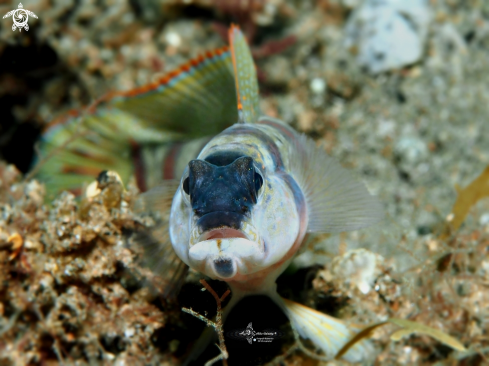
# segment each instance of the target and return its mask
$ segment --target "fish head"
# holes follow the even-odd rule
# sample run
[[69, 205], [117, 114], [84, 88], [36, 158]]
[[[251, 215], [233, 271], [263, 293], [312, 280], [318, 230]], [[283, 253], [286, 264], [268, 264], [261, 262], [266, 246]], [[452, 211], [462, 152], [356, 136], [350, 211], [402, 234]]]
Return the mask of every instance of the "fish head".
[[276, 174], [267, 174], [252, 157], [235, 153], [226, 153], [226, 158], [215, 156], [190, 161], [182, 179], [173, 201], [170, 219], [170, 234], [173, 246], [180, 258], [191, 267], [211, 277], [226, 281], [236, 281], [243, 282], [282, 262], [297, 242], [302, 240], [301, 219], [290, 185]]

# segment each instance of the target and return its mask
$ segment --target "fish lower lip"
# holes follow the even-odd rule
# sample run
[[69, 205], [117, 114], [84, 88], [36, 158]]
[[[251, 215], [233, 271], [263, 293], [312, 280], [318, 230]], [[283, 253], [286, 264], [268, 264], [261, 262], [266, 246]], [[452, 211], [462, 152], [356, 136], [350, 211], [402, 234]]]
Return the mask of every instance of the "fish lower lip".
[[220, 239], [220, 238], [225, 239], [239, 238], [248, 240], [254, 242], [261, 242], [260, 237], [255, 227], [250, 223], [246, 221], [242, 221], [240, 229], [233, 228], [225, 225], [218, 227], [212, 228], [205, 231], [202, 231], [199, 225], [194, 225], [193, 229], [192, 229], [189, 242], [190, 246], [192, 246], [202, 241]]
[[222, 228], [213, 229], [209, 231], [200, 236], [199, 241], [203, 241], [207, 240], [223, 238], [240, 238], [249, 239], [248, 236], [239, 230], [231, 228], [224, 227]]

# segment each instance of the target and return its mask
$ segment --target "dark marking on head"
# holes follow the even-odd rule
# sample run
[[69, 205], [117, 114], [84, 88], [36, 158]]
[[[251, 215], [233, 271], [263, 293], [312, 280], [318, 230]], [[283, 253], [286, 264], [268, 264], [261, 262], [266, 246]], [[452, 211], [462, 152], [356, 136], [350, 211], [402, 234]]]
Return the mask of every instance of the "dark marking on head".
[[197, 222], [197, 225], [204, 231], [210, 230], [223, 227], [228, 227], [233, 229], [240, 230], [241, 228], [241, 223], [244, 219], [244, 215], [237, 213], [233, 212], [219, 211], [215, 211], [203, 215]]
[[237, 159], [244, 156], [241, 152], [233, 151], [221, 151], [210, 155], [205, 158], [204, 160], [216, 166], [224, 166], [228, 165], [232, 163]]
[[[257, 203], [257, 189], [261, 187], [263, 179], [259, 173], [255, 171], [253, 158], [246, 156], [241, 156], [228, 165], [222, 166], [217, 166], [205, 160], [192, 160], [189, 164], [188, 186], [184, 180], [184, 189], [190, 196], [193, 211], [199, 218], [198, 225], [205, 230], [226, 226], [232, 228], [239, 229], [245, 216], [249, 215], [253, 205]], [[217, 160], [223, 163], [225, 159], [221, 156]]]
[[228, 258], [219, 258], [215, 260], [214, 261], [214, 266], [216, 273], [220, 276], [224, 278], [227, 278], [232, 277], [235, 272], [234, 264], [232, 260]]

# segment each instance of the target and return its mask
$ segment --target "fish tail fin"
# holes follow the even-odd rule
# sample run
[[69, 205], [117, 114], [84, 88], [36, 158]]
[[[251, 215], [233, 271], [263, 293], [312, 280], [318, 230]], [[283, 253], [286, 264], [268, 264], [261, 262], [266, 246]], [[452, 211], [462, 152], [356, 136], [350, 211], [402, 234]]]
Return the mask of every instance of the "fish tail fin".
[[259, 92], [255, 66], [250, 49], [243, 34], [237, 26], [232, 25], [229, 30], [229, 39], [232, 61], [234, 72], [238, 111], [239, 123], [256, 123], [260, 115], [259, 104]]
[[[310, 340], [329, 358], [333, 359], [335, 356], [352, 337], [361, 330], [355, 327], [347, 325], [345, 322], [295, 302], [282, 298], [277, 294], [275, 300], [288, 317], [294, 330], [302, 337]], [[372, 351], [371, 345], [365, 340], [354, 345], [343, 357], [347, 362], [359, 362], [368, 358]]]

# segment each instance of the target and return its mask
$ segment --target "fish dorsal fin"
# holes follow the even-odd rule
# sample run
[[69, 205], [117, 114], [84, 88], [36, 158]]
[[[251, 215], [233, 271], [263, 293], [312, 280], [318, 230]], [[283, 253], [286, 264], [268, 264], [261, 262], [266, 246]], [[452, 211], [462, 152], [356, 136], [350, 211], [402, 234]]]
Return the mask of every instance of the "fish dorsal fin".
[[235, 82], [239, 123], [255, 123], [260, 115], [259, 106], [259, 92], [255, 66], [253, 60], [249, 47], [243, 34], [237, 26], [232, 25], [229, 30], [229, 38], [231, 54], [234, 71]]
[[92, 180], [103, 170], [116, 170], [126, 182], [134, 171], [134, 166], [131, 152], [135, 147], [147, 144], [165, 144], [174, 141], [183, 141], [215, 135], [236, 122], [238, 118], [232, 61], [228, 46], [204, 54], [191, 60], [175, 70], [168, 73], [152, 83], [124, 92], [111, 93], [102, 97], [86, 109], [78, 111], [72, 111], [66, 116], [53, 121], [47, 128], [42, 137], [40, 159], [34, 171], [45, 182], [50, 193], [65, 189], [79, 191], [83, 184]]
[[316, 146], [315, 142], [304, 135], [300, 135], [291, 147], [290, 156], [290, 165], [292, 173], [305, 195], [308, 211], [308, 232], [318, 232], [329, 233], [349, 231], [369, 226], [381, 220], [384, 216], [382, 205], [378, 199], [370, 194], [364, 184], [354, 177], [352, 173], [343, 167], [335, 160], [326, 154], [324, 150]]
[[113, 100], [113, 105], [117, 108], [152, 124], [155, 129], [163, 129], [182, 133], [188, 138], [196, 138], [216, 134], [235, 123], [238, 116], [234, 107], [236, 103], [236, 96], [232, 91], [234, 84], [232, 62], [228, 48], [224, 47], [200, 56], [188, 62], [159, 79], [155, 82], [127, 92], [117, 93]]

